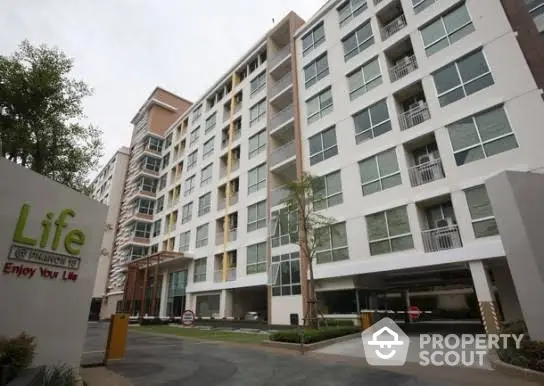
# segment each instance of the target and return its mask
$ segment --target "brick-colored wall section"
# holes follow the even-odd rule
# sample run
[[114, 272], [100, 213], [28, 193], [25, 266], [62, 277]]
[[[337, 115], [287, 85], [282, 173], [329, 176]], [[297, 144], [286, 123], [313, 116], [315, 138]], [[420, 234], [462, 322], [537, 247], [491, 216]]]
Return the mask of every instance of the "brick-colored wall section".
[[156, 105], [152, 106], [149, 111], [149, 122], [150, 131], [158, 134], [163, 135], [173, 122], [188, 110], [192, 105], [192, 103], [169, 92], [160, 88], [158, 88], [152, 93], [151, 98], [158, 100], [177, 109], [176, 113], [164, 107]]
[[513, 30], [518, 33], [517, 39], [523, 52], [532, 73], [539, 88], [544, 88], [544, 35], [539, 33], [529, 12], [523, 1], [519, 0], [501, 0], [502, 4]]

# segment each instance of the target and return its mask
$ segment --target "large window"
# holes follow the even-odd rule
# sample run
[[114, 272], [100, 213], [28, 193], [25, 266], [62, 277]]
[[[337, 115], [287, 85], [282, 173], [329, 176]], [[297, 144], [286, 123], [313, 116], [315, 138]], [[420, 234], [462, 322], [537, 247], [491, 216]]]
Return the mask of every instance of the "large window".
[[189, 196], [195, 189], [196, 185], [195, 181], [195, 177], [194, 175], [190, 177], [185, 181], [184, 192], [184, 196]]
[[209, 192], [199, 197], [198, 210], [198, 216], [202, 216], [210, 212], [211, 208], [211, 192]]
[[396, 150], [394, 148], [366, 159], [360, 162], [359, 165], [362, 188], [363, 195], [367, 195], [391, 188], [401, 184], [402, 182], [397, 159]]
[[148, 248], [146, 247], [136, 246], [132, 246], [130, 252], [131, 250], [130, 255], [131, 261], [139, 259], [148, 255]]
[[266, 128], [249, 138], [249, 144], [248, 155], [249, 159], [266, 150], [267, 139], [267, 135]]
[[272, 286], [272, 296], [280, 296], [301, 295], [300, 275], [300, 257], [298, 252], [276, 256], [272, 256], [269, 277], [269, 282]]
[[415, 14], [419, 13], [437, 1], [435, 0], [412, 0], [414, 12], [417, 13]]
[[193, 282], [202, 282], [206, 281], [207, 259], [208, 258], [201, 258], [194, 261], [194, 267]]
[[267, 171], [266, 164], [264, 163], [248, 171], [248, 194], [256, 192], [266, 187], [267, 175]]
[[205, 126], [205, 134], [210, 132], [216, 125], [216, 123], [217, 113], [214, 113], [206, 119]]
[[367, 231], [371, 255], [376, 255], [406, 250], [414, 248], [406, 206], [402, 206], [382, 212], [366, 216]]
[[483, 53], [480, 49], [436, 71], [433, 76], [439, 99], [440, 106], [443, 107], [481, 90], [494, 84], [493, 78]]
[[157, 180], [155, 179], [150, 178], [146, 177], [143, 177], [140, 181], [140, 186], [141, 190], [146, 192], [155, 193], [157, 189]]
[[179, 249], [180, 252], [185, 252], [189, 250], [190, 246], [190, 231], [187, 231], [180, 234]]
[[329, 73], [329, 70], [327, 54], [326, 52], [314, 60], [304, 67], [305, 85], [306, 88], [309, 88], [320, 80], [326, 77]]
[[343, 198], [340, 171], [338, 170], [322, 177], [316, 177], [316, 185], [313, 189], [313, 203], [315, 210], [320, 210], [344, 203], [343, 202]]
[[302, 44], [303, 56], [305, 56], [311, 52], [320, 45], [325, 42], [325, 35], [324, 26], [323, 22], [321, 22], [302, 38]]
[[266, 83], [266, 71], [263, 71], [263, 72], [253, 78], [250, 83], [250, 93], [251, 97], [253, 95], [265, 87]]
[[273, 248], [298, 242], [299, 237], [298, 226], [298, 216], [296, 211], [289, 212], [286, 208], [283, 208], [278, 211], [274, 211], [271, 216], [272, 220], [271, 229], [271, 243]]
[[161, 159], [147, 156], [146, 155], [142, 162], [142, 168], [148, 170], [155, 172], [159, 172], [161, 169]]
[[160, 235], [161, 233], [161, 223], [162, 223], [161, 219], [159, 219], [155, 221], [153, 225], [153, 237], [156, 237]]
[[167, 174], [164, 174], [161, 178], [160, 176], [159, 185], [159, 190], [161, 190], [165, 188], [167, 183]]
[[205, 159], [212, 155], [214, 151], [214, 145], [215, 137], [212, 137], [203, 144], [203, 156], [202, 154], [203, 159]]
[[333, 100], [331, 90], [329, 87], [318, 94], [306, 101], [307, 117], [307, 122], [312, 123], [329, 114], [333, 111]]
[[347, 76], [348, 86], [351, 100], [353, 100], [382, 84], [382, 77], [378, 57], [376, 57], [359, 68]]
[[337, 155], [338, 154], [337, 141], [336, 136], [335, 127], [331, 127], [309, 138], [310, 160], [310, 165], [313, 165]]
[[134, 237], [141, 238], [149, 239], [151, 235], [152, 229], [153, 224], [151, 223], [135, 222], [133, 226], [134, 232]]
[[188, 202], [190, 203], [184, 205], [182, 208], [182, 218], [181, 220], [182, 224], [188, 223], [192, 219], [193, 203], [194, 202]]
[[344, 221], [336, 224], [320, 228], [315, 230], [316, 244], [316, 261], [318, 264], [349, 259], [348, 245], [347, 241], [346, 224]]
[[169, 165], [170, 161], [170, 153], [168, 153], [163, 157], [162, 162], [162, 169], [164, 169]]
[[246, 250], [246, 274], [252, 274], [266, 272], [267, 253], [266, 242], [260, 243], [248, 246]]
[[442, 16], [430, 24], [421, 29], [421, 33], [427, 57], [445, 48], [458, 41], [475, 30], [465, 3], [463, 5]]
[[524, 0], [526, 6], [535, 23], [536, 27], [539, 32], [544, 32], [544, 0]]
[[195, 150], [189, 154], [187, 158], [187, 170], [190, 170], [196, 166], [197, 162], [197, 150]]
[[199, 131], [200, 127], [198, 127], [191, 131], [190, 136], [190, 144], [188, 145], [192, 146], [198, 142], [199, 136]]
[[261, 120], [265, 118], [266, 112], [266, 99], [263, 99], [252, 107], [250, 109], [250, 127], [251, 127], [256, 123]]
[[519, 147], [517, 141], [508, 121], [504, 108], [500, 106], [461, 120], [447, 126], [455, 158], [457, 165], [462, 165]]
[[212, 164], [211, 163], [205, 167], [201, 170], [201, 186], [204, 186], [211, 182], [212, 178]]
[[339, 17], [339, 21], [340, 27], [344, 26], [346, 24], [350, 21], [355, 17], [359, 15], [367, 9], [367, 0], [349, 0], [343, 4], [339, 7], [337, 9]]
[[251, 232], [266, 227], [266, 217], [267, 209], [266, 200], [262, 200], [264, 201], [259, 202], [248, 207], [247, 232]]
[[388, 111], [386, 100], [385, 99], [359, 112], [353, 116], [356, 143], [358, 144], [381, 135], [392, 130], [391, 122]]
[[139, 199], [136, 206], [138, 213], [149, 215], [153, 215], [154, 211], [154, 201], [147, 199]]
[[157, 199], [156, 208], [156, 213], [160, 213], [164, 208], [164, 196], [162, 196]]
[[196, 242], [195, 247], [197, 248], [202, 247], [208, 245], [208, 241], [209, 225], [205, 224], [198, 227], [197, 226], [196, 233]]
[[344, 59], [346, 62], [374, 44], [374, 39], [371, 25], [370, 20], [368, 20], [355, 29], [355, 30], [343, 38], [342, 40], [344, 55]]
[[482, 185], [464, 190], [471, 217], [474, 233], [476, 238], [486, 237], [499, 234], [497, 224], [492, 209], [485, 185]]
[[145, 144], [146, 149], [148, 149], [157, 152], [161, 152], [163, 148], [163, 142], [161, 139], [154, 137], [148, 137]]
[[199, 105], [198, 107], [194, 109], [192, 114], [192, 118], [191, 122], [193, 123], [201, 117], [202, 113], [202, 105]]

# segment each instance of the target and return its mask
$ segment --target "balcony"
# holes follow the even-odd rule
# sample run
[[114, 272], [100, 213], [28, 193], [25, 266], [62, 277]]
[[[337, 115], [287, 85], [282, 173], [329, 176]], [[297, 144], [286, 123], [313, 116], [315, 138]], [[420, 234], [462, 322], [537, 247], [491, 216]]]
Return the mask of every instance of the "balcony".
[[452, 224], [437, 228], [423, 231], [422, 232], [423, 243], [425, 252], [429, 253], [458, 248], [463, 247], [458, 225]]
[[279, 51], [270, 59], [269, 60], [269, 69], [273, 69], [275, 67], [284, 60], [291, 54], [291, 49], [290, 44], [288, 44]]
[[281, 186], [271, 190], [270, 201], [271, 199], [271, 206], [275, 206], [279, 205], [288, 197], [290, 192], [286, 187], [282, 186]]
[[[233, 159], [231, 163], [231, 173], [236, 171], [239, 169], [240, 163], [239, 159]], [[221, 166], [220, 169], [220, 178], [226, 177], [227, 175], [227, 166], [225, 161]]]
[[399, 31], [407, 26], [406, 20], [404, 14], [400, 14], [402, 15], [398, 16], [392, 20], [381, 27], [381, 31], [382, 39], [384, 41]]
[[[233, 242], [237, 240], [237, 229], [232, 229], [228, 231], [227, 238], [227, 242]], [[222, 245], [224, 244], [224, 240], [225, 234], [223, 231], [218, 231], [216, 235], [216, 245]]]
[[[235, 281], [236, 279], [236, 267], [232, 267], [227, 269], [227, 276], [226, 281]], [[215, 271], [214, 272], [214, 282], [218, 283], [223, 282], [223, 271], [221, 270], [217, 270]]]
[[274, 166], [291, 158], [296, 155], [296, 144], [294, 139], [286, 144], [274, 149], [270, 152], [269, 159], [270, 167]]
[[278, 128], [290, 120], [294, 118], [293, 113], [293, 105], [291, 104], [286, 107], [280, 111], [273, 115], [269, 122], [269, 130], [270, 132]]
[[445, 178], [445, 175], [441, 159], [435, 159], [427, 162], [416, 165], [409, 168], [409, 174], [412, 187], [415, 187]]
[[410, 128], [418, 125], [430, 119], [431, 115], [426, 101], [420, 100], [406, 111], [405, 111], [399, 115], [399, 121], [401, 130], [406, 130]]
[[395, 65], [390, 69], [390, 73], [391, 81], [393, 82], [402, 78], [406, 76], [410, 73], [414, 71], [418, 68], [418, 64], [415, 55], [410, 55], [412, 56], [407, 56], [397, 61]]
[[275, 97], [281, 92], [287, 88], [291, 85], [292, 85], [293, 79], [292, 74], [293, 73], [289, 72], [282, 77], [282, 78], [275, 82], [271, 88], [270, 87], [270, 91], [271, 99]]
[[[229, 198], [229, 205], [231, 206], [237, 204], [238, 202], [239, 195], [238, 192], [233, 192], [235, 193], [231, 193], [231, 195]], [[222, 199], [218, 199], [218, 203], [217, 208], [218, 210], [222, 210], [225, 209], [226, 205], [226, 197]]]

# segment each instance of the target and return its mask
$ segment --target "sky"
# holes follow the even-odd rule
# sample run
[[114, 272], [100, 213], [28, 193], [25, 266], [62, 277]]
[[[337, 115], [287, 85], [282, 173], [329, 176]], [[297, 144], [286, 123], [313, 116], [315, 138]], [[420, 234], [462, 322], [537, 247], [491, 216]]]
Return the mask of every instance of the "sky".
[[191, 101], [196, 101], [260, 38], [273, 26], [273, 19], [278, 21], [292, 10], [307, 21], [327, 0], [216, 0], [200, 1], [178, 0], [0, 0], [0, 55], [10, 55], [23, 39], [27, 39], [33, 44], [56, 46], [74, 59], [73, 77], [85, 81], [93, 90], [93, 95], [84, 100], [86, 118], [83, 122], [98, 126], [103, 132], [105, 151], [101, 166], [122, 146], [128, 146], [132, 129], [130, 121], [157, 85]]

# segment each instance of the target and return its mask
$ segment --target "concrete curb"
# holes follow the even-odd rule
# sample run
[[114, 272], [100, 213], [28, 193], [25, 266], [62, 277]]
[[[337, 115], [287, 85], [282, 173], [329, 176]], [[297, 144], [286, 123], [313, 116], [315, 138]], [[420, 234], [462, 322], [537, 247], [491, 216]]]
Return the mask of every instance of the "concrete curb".
[[[302, 347], [302, 351], [305, 352], [312, 351], [326, 347], [336, 343], [340, 343], [346, 341], [356, 338], [358, 338], [362, 335], [359, 333], [354, 333], [347, 335], [343, 336], [322, 341], [310, 344], [304, 344]], [[265, 340], [260, 344], [265, 346], [284, 349], [290, 350], [301, 351], [301, 345], [298, 343], [294, 343], [278, 342], [267, 340]]]
[[500, 373], [511, 377], [520, 378], [524, 380], [533, 382], [537, 382], [544, 385], [544, 373], [533, 370], [520, 367], [501, 361], [496, 354], [494, 354], [489, 356], [489, 360], [492, 368]]

